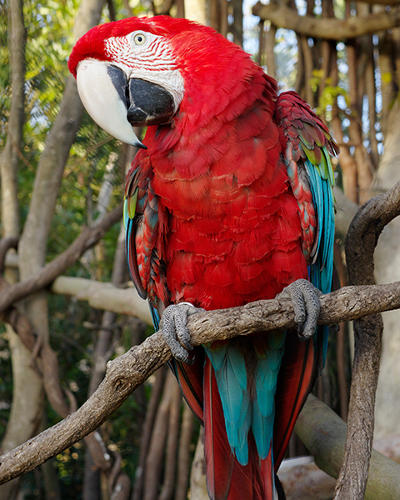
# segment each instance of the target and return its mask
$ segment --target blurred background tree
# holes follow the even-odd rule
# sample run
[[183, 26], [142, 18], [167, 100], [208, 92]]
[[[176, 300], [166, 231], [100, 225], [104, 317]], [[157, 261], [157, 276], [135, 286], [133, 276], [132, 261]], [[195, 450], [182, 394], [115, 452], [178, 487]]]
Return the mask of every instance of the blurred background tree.
[[[3, 248], [16, 246], [15, 238], [19, 238], [18, 253], [8, 250], [4, 278], [9, 284], [30, 277], [72, 244], [84, 225], [94, 225], [123, 198], [124, 174], [136, 151], [120, 144], [96, 126], [82, 109], [73, 79], [68, 73], [66, 61], [75, 40], [95, 24], [134, 15], [168, 14], [209, 24], [231, 40], [243, 46], [268, 73], [278, 79], [281, 90], [294, 89], [326, 120], [342, 150], [336, 164], [338, 226], [335, 259], [338, 285], [347, 284], [342, 245], [346, 227], [341, 214], [400, 180], [399, 156], [400, 14], [399, 1], [291, 0], [256, 5], [250, 0], [171, 0], [138, 2], [133, 0], [84, 0], [44, 1], [0, 0], [0, 55], [0, 121], [1, 223]], [[165, 368], [154, 375], [95, 433], [31, 473], [0, 488], [0, 498], [55, 499], [186, 499], [190, 488], [192, 498], [199, 499], [204, 491], [199, 433], [201, 428], [181, 399], [177, 385]], [[107, 360], [142, 340], [152, 329], [140, 320], [106, 311], [95, 310], [74, 297], [42, 291], [18, 305], [33, 325], [32, 342], [27, 346], [8, 324], [0, 335], [0, 428], [4, 452], [55, 422], [86, 400], [101, 381]], [[395, 440], [400, 409], [399, 378], [399, 312], [386, 313], [383, 361], [377, 400], [376, 435], [384, 445]], [[127, 286], [128, 278], [120, 223], [113, 225], [102, 240], [68, 269], [67, 275]], [[338, 336], [332, 336], [328, 361], [316, 384], [315, 392], [346, 420], [351, 357], [350, 327], [342, 324]], [[377, 281], [388, 282], [400, 279], [400, 225], [395, 220], [387, 227], [376, 255]], [[288, 451], [291, 457], [307, 453], [300, 441], [293, 437]]]

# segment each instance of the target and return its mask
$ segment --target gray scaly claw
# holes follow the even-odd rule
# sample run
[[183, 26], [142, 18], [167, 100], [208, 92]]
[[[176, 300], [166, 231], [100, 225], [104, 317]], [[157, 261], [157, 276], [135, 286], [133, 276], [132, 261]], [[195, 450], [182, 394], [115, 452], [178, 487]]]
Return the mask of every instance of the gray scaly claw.
[[285, 287], [284, 290], [277, 296], [289, 296], [292, 300], [295, 316], [295, 320], [299, 337], [304, 339], [308, 339], [315, 333], [320, 312], [320, 302], [319, 297], [323, 293], [308, 281], [304, 279], [300, 279]]
[[189, 352], [193, 350], [194, 348], [191, 342], [190, 334], [187, 325], [187, 320], [188, 316], [202, 309], [194, 307], [191, 303], [183, 302], [178, 304], [168, 306], [163, 312], [160, 324], [165, 339], [174, 357], [179, 361], [191, 364], [193, 360]]

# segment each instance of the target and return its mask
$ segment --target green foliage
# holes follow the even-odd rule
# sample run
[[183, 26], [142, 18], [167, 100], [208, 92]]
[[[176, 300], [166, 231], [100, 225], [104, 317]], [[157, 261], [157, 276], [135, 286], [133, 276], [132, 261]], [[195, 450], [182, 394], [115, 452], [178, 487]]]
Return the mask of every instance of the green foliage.
[[348, 91], [341, 86], [333, 86], [331, 78], [325, 78], [323, 70], [314, 69], [312, 73], [312, 77], [310, 81], [310, 85], [313, 92], [316, 93], [323, 84], [322, 92], [320, 93], [318, 105], [316, 112], [321, 115], [327, 115], [331, 111], [332, 107], [337, 101], [338, 96], [343, 96], [346, 106], [350, 106]]
[[[22, 224], [26, 220], [36, 172], [45, 144], [46, 137], [58, 113], [68, 75], [67, 60], [73, 45], [73, 25], [81, 0], [52, 0], [38, 1], [28, 0], [23, 3], [27, 35], [26, 50], [26, 67], [24, 143], [20, 152], [19, 179], [19, 199]], [[88, 115], [84, 114], [81, 127], [70, 153], [58, 199], [47, 248], [47, 261], [52, 260], [69, 246], [82, 230], [82, 226], [93, 223], [98, 215], [96, 206], [111, 152], [119, 152], [120, 144], [95, 125]], [[61, 386], [71, 391], [80, 406], [86, 399], [93, 361], [94, 348], [98, 337], [102, 314], [87, 305], [63, 296], [49, 295], [50, 344], [58, 355]], [[137, 460], [138, 444], [131, 436], [139, 436], [147, 394], [143, 390], [144, 404], [139, 404], [134, 397], [130, 398], [104, 427], [107, 443], [122, 455], [124, 468], [133, 476]], [[54, 458], [53, 462], [63, 499], [73, 499], [82, 497], [85, 445], [79, 443]], [[68, 270], [67, 274], [109, 281], [120, 228], [116, 224], [101, 241], [101, 252], [91, 254]], [[11, 94], [8, 46], [7, 4], [0, 0], [0, 118], [0, 150], [5, 144]], [[12, 398], [12, 381], [10, 356], [5, 335], [0, 332], [0, 433], [4, 436]], [[43, 478], [40, 473], [31, 473], [24, 476], [22, 488], [26, 499], [45, 498]], [[109, 210], [122, 200], [124, 175], [121, 166], [117, 163], [112, 181], [113, 188]], [[130, 348], [128, 339], [119, 336], [120, 326], [116, 325], [115, 348], [120, 350]], [[47, 403], [46, 408], [46, 426], [55, 424], [61, 419]], [[122, 0], [117, 0], [114, 4], [118, 18], [127, 17]], [[109, 14], [105, 8], [102, 21], [109, 21]], [[135, 9], [138, 14], [143, 8], [138, 4]]]
[[24, 3], [24, 13], [27, 30], [26, 58], [27, 64], [26, 72], [27, 94], [27, 101], [30, 112], [28, 123], [33, 134], [39, 136], [45, 134], [57, 114], [63, 93], [65, 78], [69, 75], [66, 62], [73, 45], [72, 33], [74, 20], [79, 4], [79, 0], [65, 0], [61, 2], [50, 0], [46, 2], [36, 2], [31, 0]]

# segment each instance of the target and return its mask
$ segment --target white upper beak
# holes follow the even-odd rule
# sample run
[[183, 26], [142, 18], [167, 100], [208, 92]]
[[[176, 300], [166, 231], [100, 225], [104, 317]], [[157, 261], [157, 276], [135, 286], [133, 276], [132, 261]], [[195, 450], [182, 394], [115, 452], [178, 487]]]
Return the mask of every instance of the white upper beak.
[[111, 64], [94, 59], [85, 59], [79, 63], [77, 70], [77, 82], [78, 92], [85, 108], [94, 121], [102, 128], [113, 136], [125, 143], [138, 147], [144, 147], [135, 134], [131, 125], [127, 119], [127, 109], [126, 104], [121, 98], [108, 73], [107, 69]]

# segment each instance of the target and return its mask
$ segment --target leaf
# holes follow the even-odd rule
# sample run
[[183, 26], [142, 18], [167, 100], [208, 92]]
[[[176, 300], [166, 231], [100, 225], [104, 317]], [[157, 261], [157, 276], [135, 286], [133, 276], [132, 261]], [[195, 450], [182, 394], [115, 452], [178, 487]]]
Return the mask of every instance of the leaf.
[[381, 79], [383, 84], [387, 85], [391, 83], [392, 81], [392, 73], [390, 72], [383, 72], [381, 75]]

